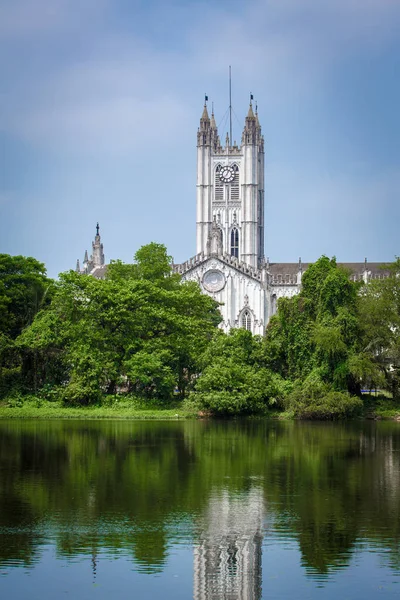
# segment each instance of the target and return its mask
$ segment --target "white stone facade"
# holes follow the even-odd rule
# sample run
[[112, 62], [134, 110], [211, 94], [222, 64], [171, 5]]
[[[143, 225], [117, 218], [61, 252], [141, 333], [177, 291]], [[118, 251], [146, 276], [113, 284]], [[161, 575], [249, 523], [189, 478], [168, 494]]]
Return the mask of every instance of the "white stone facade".
[[198, 282], [202, 291], [212, 297], [221, 304], [222, 321], [220, 326], [226, 333], [233, 327], [244, 327], [253, 333], [262, 335], [269, 317], [267, 288], [263, 279], [265, 271], [254, 269], [244, 263], [240, 263], [236, 258], [229, 255], [222, 255], [212, 254], [208, 257], [200, 254], [187, 263], [179, 266], [176, 270], [181, 273], [183, 280], [190, 280]]

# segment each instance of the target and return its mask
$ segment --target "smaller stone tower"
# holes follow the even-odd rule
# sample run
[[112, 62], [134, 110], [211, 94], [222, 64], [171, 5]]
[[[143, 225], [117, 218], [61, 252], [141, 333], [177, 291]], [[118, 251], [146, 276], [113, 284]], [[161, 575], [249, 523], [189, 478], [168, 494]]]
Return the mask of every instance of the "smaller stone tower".
[[84, 259], [82, 264], [82, 268], [80, 268], [79, 259], [77, 262], [76, 271], [82, 273], [90, 274], [101, 267], [105, 266], [105, 257], [99, 231], [99, 223], [97, 223], [96, 228], [96, 234], [94, 240], [92, 243], [92, 253], [89, 259], [87, 249], [85, 252]]
[[101, 266], [105, 264], [105, 258], [103, 250], [103, 245], [101, 242], [99, 231], [99, 223], [97, 223], [96, 228], [96, 233], [94, 241], [92, 243], [92, 254], [91, 259], [93, 263], [93, 267], [97, 267]]

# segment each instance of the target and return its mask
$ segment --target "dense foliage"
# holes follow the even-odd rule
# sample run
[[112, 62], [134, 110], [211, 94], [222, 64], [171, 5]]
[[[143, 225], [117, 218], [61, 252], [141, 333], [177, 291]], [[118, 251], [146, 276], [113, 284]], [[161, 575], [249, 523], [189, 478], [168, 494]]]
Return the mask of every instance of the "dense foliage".
[[251, 413], [259, 411], [267, 405], [272, 406], [276, 405], [288, 389], [288, 385], [283, 378], [276, 374], [272, 370], [265, 367], [265, 362], [262, 358], [262, 349], [263, 341], [260, 336], [253, 336], [249, 331], [242, 329], [232, 329], [228, 335], [218, 331], [204, 353], [201, 360], [202, 372], [196, 384], [197, 396], [200, 400], [203, 407], [210, 411], [228, 414]]
[[44, 265], [35, 259], [21, 256], [11, 256], [4, 254], [0, 254], [0, 395], [5, 393], [18, 382], [21, 366], [19, 353], [15, 341], [24, 329], [31, 324], [37, 312], [49, 304], [51, 295], [52, 283], [46, 276], [46, 271]]
[[267, 330], [264, 347], [266, 366], [294, 382], [293, 391], [285, 397], [285, 407], [295, 415], [305, 418], [354, 415], [363, 406], [359, 398], [363, 388], [372, 389], [378, 386], [395, 389], [394, 382], [397, 378], [398, 361], [397, 346], [399, 338], [398, 320], [400, 316], [400, 306], [396, 299], [398, 295], [400, 266], [399, 260], [391, 266], [391, 275], [387, 278], [374, 280], [367, 285], [351, 281], [345, 269], [338, 267], [335, 260], [323, 256], [303, 274], [301, 293], [292, 299], [280, 299], [278, 312], [271, 320]]
[[98, 401], [104, 393], [131, 392], [143, 397], [169, 399], [176, 389], [182, 395], [198, 368], [198, 360], [220, 320], [217, 303], [210, 298], [201, 294], [197, 285], [190, 282], [181, 284], [180, 277], [171, 273], [171, 259], [162, 245], [151, 244], [137, 251], [134, 265], [124, 265], [119, 262], [110, 264], [105, 281], [71, 272], [63, 274], [55, 284], [51, 305], [38, 312], [34, 321], [15, 341], [20, 356], [21, 386], [26, 389], [42, 390], [42, 394], [61, 394], [68, 403], [88, 403]]
[[339, 418], [356, 415], [362, 407], [361, 390], [381, 387], [397, 395], [399, 387], [400, 342], [400, 260], [391, 265], [390, 276], [365, 285], [351, 281], [347, 272], [336, 265], [336, 260], [323, 256], [304, 273], [300, 295], [279, 300], [277, 315], [271, 318], [265, 337], [255, 336], [241, 328], [224, 335], [217, 327], [221, 319], [217, 302], [202, 293], [195, 282], [181, 282], [180, 276], [172, 272], [172, 261], [164, 246], [153, 243], [139, 249], [131, 266], [116, 260], [109, 265], [105, 280], [72, 272], [62, 274], [57, 282], [48, 281], [43, 265], [31, 258], [0, 256], [0, 393], [5, 396], [13, 392], [33, 392], [46, 399], [61, 398], [68, 404], [88, 404], [101, 401], [107, 395], [130, 394], [146, 400], [167, 401], [177, 394], [182, 398], [190, 392], [202, 410], [215, 414], [237, 414], [263, 411], [267, 408], [282, 409], [300, 418]]

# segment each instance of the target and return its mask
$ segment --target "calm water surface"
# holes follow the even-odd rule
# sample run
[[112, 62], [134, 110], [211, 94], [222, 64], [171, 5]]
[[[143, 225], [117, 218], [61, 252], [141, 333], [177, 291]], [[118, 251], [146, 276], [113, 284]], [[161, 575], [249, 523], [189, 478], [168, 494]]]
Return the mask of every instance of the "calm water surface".
[[400, 595], [400, 423], [311, 424], [307, 423], [221, 422], [0, 421], [0, 597], [6, 599], [145, 599], [246, 600], [277, 599], [399, 599]]

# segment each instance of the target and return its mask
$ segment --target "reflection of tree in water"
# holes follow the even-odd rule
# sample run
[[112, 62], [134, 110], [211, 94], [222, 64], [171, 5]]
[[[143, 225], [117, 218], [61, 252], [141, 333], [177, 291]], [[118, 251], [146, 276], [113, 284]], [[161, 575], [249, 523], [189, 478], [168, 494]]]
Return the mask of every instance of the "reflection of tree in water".
[[213, 494], [208, 502], [206, 510], [198, 525], [200, 526], [199, 539], [194, 550], [194, 600], [259, 600], [261, 596], [261, 564], [262, 526], [264, 514], [263, 488], [252, 487], [248, 492], [233, 494], [226, 490]]
[[[22, 563], [29, 564], [38, 553], [43, 537], [40, 533], [42, 527], [50, 528], [57, 541], [57, 556], [96, 555], [101, 548], [131, 554], [137, 564], [145, 570], [162, 570], [167, 556], [168, 538], [166, 522], [178, 505], [192, 460], [186, 449], [183, 430], [178, 423], [112, 423], [70, 422], [28, 423], [0, 424], [0, 468], [2, 475], [0, 490], [0, 528], [4, 528], [0, 537], [0, 564]], [[91, 565], [98, 570], [98, 558]], [[6, 537], [4, 529], [11, 531]]]
[[[56, 540], [59, 556], [96, 555], [104, 549], [109, 553], [129, 555], [138, 568], [150, 572], [163, 571], [171, 543], [206, 506], [201, 523], [202, 534], [197, 549], [205, 552], [203, 566], [216, 573], [223, 567], [227, 585], [240, 580], [246, 548], [254, 547], [251, 554], [256, 574], [261, 537], [246, 537], [238, 524], [248, 518], [248, 501], [259, 507], [262, 495], [270, 507], [269, 513], [279, 534], [298, 541], [304, 566], [312, 576], [330, 572], [347, 564], [355, 546], [360, 540], [389, 549], [384, 558], [392, 568], [399, 570], [400, 512], [400, 429], [396, 423], [329, 425], [298, 423], [269, 423], [252, 421], [210, 422], [46, 422], [0, 423], [0, 564], [9, 564], [13, 561], [28, 564], [38, 560], [38, 551], [48, 527]], [[255, 519], [245, 528], [258, 532]], [[254, 488], [254, 481], [263, 481], [263, 488]], [[210, 578], [210, 585], [219, 585], [217, 579]], [[258, 598], [256, 586], [251, 597]]]
[[45, 485], [61, 472], [67, 458], [64, 446], [54, 438], [45, 442], [40, 439], [36, 439], [33, 428], [22, 439], [13, 422], [11, 425], [2, 424], [0, 431], [0, 470], [1, 474], [0, 493], [0, 564], [7, 565], [13, 565], [22, 564], [27, 567], [31, 566], [40, 561], [40, 555], [39, 549], [44, 537], [38, 529], [38, 514], [33, 498], [30, 493], [26, 493], [26, 489]]
[[[379, 546], [389, 548], [398, 544], [400, 537], [400, 452], [400, 430], [393, 427], [393, 423], [371, 424], [360, 423], [341, 425], [319, 425], [303, 424], [292, 429], [291, 443], [286, 446], [286, 451], [275, 464], [275, 474], [273, 478], [266, 476], [267, 498], [275, 503], [277, 511], [276, 527], [298, 539], [302, 557], [302, 563], [311, 576], [326, 574], [348, 565], [355, 547], [362, 538]], [[391, 567], [396, 560], [391, 552], [392, 559], [387, 561]]]

